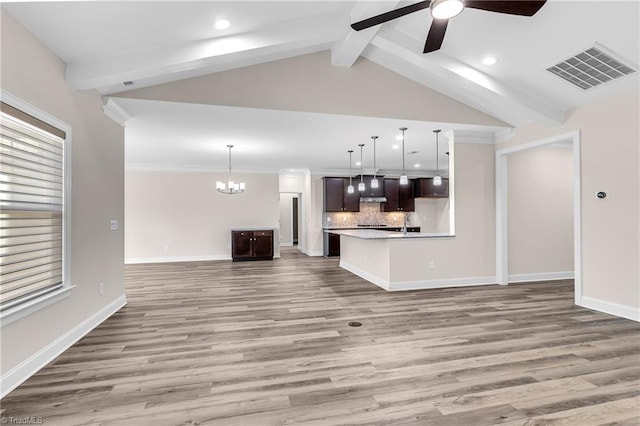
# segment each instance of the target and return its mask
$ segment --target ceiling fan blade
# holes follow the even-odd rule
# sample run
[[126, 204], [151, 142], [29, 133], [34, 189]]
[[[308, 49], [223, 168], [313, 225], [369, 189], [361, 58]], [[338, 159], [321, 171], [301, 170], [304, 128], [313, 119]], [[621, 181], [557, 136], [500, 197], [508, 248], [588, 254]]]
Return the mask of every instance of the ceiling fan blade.
[[440, 49], [443, 42], [447, 27], [448, 23], [448, 19], [433, 19], [426, 41], [423, 53], [427, 53], [435, 51]]
[[467, 0], [465, 3], [465, 7], [473, 8], [483, 10], [500, 13], [525, 16], [532, 16], [538, 12], [546, 2], [546, 0], [535, 1], [523, 0], [505, 0], [501, 1], [483, 0]]
[[430, 0], [423, 1], [403, 7], [359, 21], [355, 23], [351, 24], [351, 26], [354, 30], [358, 31], [375, 26], [406, 15], [429, 7], [431, 2]]

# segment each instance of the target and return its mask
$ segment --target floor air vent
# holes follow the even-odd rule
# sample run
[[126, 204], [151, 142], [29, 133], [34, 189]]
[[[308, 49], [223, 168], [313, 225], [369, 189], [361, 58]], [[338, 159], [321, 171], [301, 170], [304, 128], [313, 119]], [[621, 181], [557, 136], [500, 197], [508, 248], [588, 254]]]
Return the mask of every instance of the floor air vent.
[[614, 80], [637, 71], [631, 67], [614, 58], [609, 54], [604, 52], [605, 49], [598, 46], [594, 46], [586, 50], [564, 60], [548, 68], [548, 71], [570, 83], [584, 90], [587, 90], [606, 82]]

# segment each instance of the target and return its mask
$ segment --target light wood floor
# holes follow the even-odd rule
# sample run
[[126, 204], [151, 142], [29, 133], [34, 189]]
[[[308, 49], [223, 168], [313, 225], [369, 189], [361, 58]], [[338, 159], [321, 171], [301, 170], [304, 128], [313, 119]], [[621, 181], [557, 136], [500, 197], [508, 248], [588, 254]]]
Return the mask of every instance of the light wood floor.
[[[126, 266], [127, 306], [2, 400], [3, 417], [42, 416], [45, 425], [190, 425], [375, 424], [464, 425], [636, 425], [640, 423], [640, 329], [637, 323], [573, 306], [572, 282], [559, 282], [388, 293], [339, 268], [336, 259], [310, 258], [285, 249], [282, 259], [250, 263], [206, 262]], [[362, 321], [362, 328], [348, 327], [350, 321]]]

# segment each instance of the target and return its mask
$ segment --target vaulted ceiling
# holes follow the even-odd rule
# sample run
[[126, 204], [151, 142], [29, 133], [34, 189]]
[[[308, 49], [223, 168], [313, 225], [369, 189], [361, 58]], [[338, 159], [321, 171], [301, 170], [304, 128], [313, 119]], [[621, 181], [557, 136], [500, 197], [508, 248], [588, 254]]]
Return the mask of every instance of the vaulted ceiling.
[[[639, 3], [635, 1], [589, 1], [549, 0], [534, 17], [505, 15], [467, 8], [450, 21], [442, 49], [425, 55], [421, 51], [432, 20], [428, 8], [359, 33], [350, 29], [350, 23], [414, 2], [357, 0], [352, 1], [81, 2], [3, 3], [2, 7], [14, 16], [67, 64], [66, 81], [72, 89], [95, 89], [105, 95], [116, 95], [122, 92], [328, 50], [332, 53], [327, 58], [335, 68], [350, 68], [363, 58], [514, 127], [533, 121], [551, 125], [562, 123], [571, 109], [638, 85], [638, 73], [583, 91], [545, 70], [557, 62], [596, 44], [635, 69], [640, 61]], [[214, 28], [214, 21], [227, 18], [231, 25], [222, 31]], [[499, 61], [491, 67], [480, 62], [486, 54], [495, 56]], [[125, 87], [122, 82], [134, 82]]]

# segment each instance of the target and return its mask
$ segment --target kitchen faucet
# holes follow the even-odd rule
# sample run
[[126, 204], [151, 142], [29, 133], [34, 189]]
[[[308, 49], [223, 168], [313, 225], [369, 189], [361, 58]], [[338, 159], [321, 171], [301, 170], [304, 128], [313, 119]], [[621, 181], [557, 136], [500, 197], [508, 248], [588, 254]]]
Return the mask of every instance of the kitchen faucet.
[[401, 229], [401, 230], [406, 236], [407, 232], [407, 213], [403, 213], [403, 225]]

